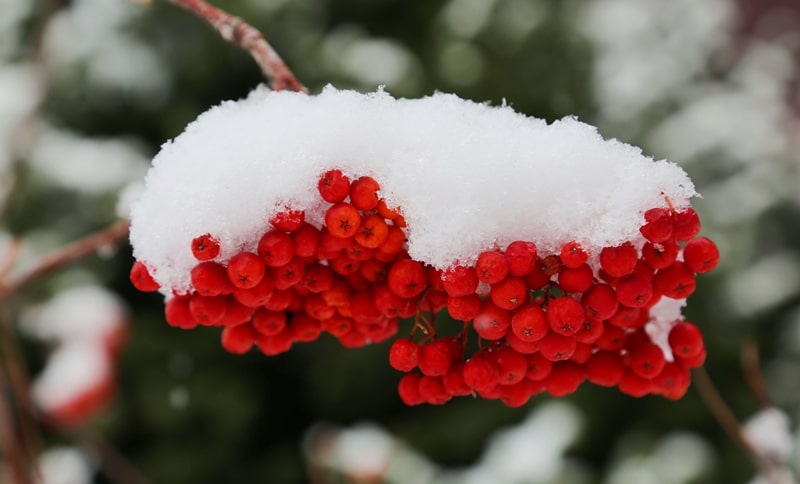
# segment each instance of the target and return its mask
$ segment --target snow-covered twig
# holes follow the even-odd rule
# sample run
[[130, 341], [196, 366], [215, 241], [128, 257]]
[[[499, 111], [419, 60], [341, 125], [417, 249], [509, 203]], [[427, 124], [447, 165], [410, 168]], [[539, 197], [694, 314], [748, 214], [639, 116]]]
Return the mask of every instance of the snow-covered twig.
[[129, 228], [129, 220], [120, 220], [104, 229], [69, 244], [58, 248], [42, 257], [38, 263], [26, 271], [13, 277], [6, 281], [0, 281], [0, 300], [14, 293], [24, 286], [49, 273], [57, 270], [73, 262], [91, 254], [104, 247], [116, 244], [127, 237]]
[[287, 89], [300, 92], [308, 91], [296, 78], [278, 54], [267, 42], [260, 32], [240, 18], [214, 7], [202, 0], [168, 0], [169, 2], [189, 10], [207, 21], [211, 26], [215, 28], [224, 39], [235, 44], [248, 51], [256, 61], [264, 75], [268, 80], [271, 88], [275, 90], [282, 90]]

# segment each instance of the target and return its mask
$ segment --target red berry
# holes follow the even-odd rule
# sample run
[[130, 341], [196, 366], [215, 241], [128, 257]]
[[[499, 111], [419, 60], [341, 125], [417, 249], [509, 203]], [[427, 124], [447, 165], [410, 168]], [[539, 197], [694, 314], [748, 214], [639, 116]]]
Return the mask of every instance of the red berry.
[[419, 405], [426, 400], [420, 395], [419, 384], [422, 376], [418, 374], [407, 374], [401, 378], [398, 384], [398, 394], [403, 402], [405, 404], [409, 406]]
[[562, 264], [567, 268], [575, 269], [583, 265], [588, 260], [588, 255], [576, 241], [570, 241], [562, 246], [559, 256]]
[[658, 244], [654, 244], [650, 242], [646, 243], [642, 249], [642, 255], [645, 262], [654, 269], [663, 269], [674, 263], [681, 247], [675, 241], [665, 241]]
[[481, 310], [481, 298], [475, 293], [459, 297], [448, 296], [447, 305], [448, 312], [453, 319], [461, 321], [469, 321], [475, 318]]
[[536, 245], [530, 242], [516, 241], [509, 244], [504, 254], [508, 265], [508, 270], [509, 274], [519, 277], [527, 275], [537, 266], [538, 261]]
[[465, 396], [471, 394], [471, 388], [465, 383], [463, 374], [464, 362], [460, 362], [450, 367], [450, 371], [443, 377], [443, 384], [446, 391], [453, 396]]
[[302, 226], [291, 234], [292, 239], [294, 246], [294, 254], [301, 257], [312, 257], [316, 255], [320, 241], [320, 231], [313, 226], [305, 222]]
[[234, 288], [228, 277], [226, 268], [220, 264], [213, 262], [201, 262], [191, 270], [191, 276], [192, 284], [197, 293], [206, 296], [213, 296], [232, 293]]
[[294, 255], [294, 243], [291, 237], [284, 233], [276, 231], [269, 231], [259, 240], [257, 251], [259, 256], [267, 267], [281, 267], [290, 261]]
[[489, 284], [496, 284], [503, 280], [509, 272], [508, 264], [504, 255], [498, 251], [486, 251], [481, 253], [478, 257], [475, 268], [479, 281]]
[[528, 363], [526, 357], [510, 348], [506, 347], [491, 353], [492, 358], [500, 371], [500, 377], [497, 384], [506, 385], [511, 385], [520, 382], [525, 378], [528, 368]]
[[702, 335], [697, 326], [690, 322], [679, 322], [672, 327], [668, 337], [668, 341], [673, 353], [676, 357], [691, 358], [701, 353], [704, 347]]
[[557, 278], [559, 286], [563, 291], [570, 293], [583, 293], [591, 288], [594, 278], [592, 269], [586, 264], [582, 264], [577, 267], [573, 268], [566, 267], [559, 273]]
[[673, 230], [673, 222], [668, 210], [660, 208], [654, 208], [645, 212], [644, 216], [646, 223], [639, 230], [647, 240], [654, 243], [661, 243], [671, 238]]
[[370, 214], [363, 217], [359, 228], [354, 237], [355, 241], [360, 245], [366, 248], [378, 248], [385, 242], [388, 236], [389, 228], [383, 218], [374, 214]]
[[545, 379], [550, 373], [554, 363], [539, 353], [535, 353], [527, 356], [528, 368], [526, 372], [526, 379], [533, 381], [540, 381]]
[[305, 219], [305, 212], [300, 210], [292, 210], [287, 207], [285, 211], [279, 212], [272, 216], [269, 220], [270, 224], [278, 230], [285, 232], [294, 232], [303, 226]]
[[291, 348], [294, 341], [294, 337], [291, 331], [288, 328], [274, 336], [260, 336], [256, 338], [256, 343], [261, 351], [268, 356], [272, 356], [288, 352]]
[[672, 218], [673, 226], [672, 239], [680, 242], [689, 240], [696, 236], [700, 230], [700, 221], [695, 210], [689, 207], [682, 211], [673, 213]]
[[659, 375], [652, 379], [654, 385], [660, 392], [664, 396], [669, 399], [675, 400], [680, 398], [684, 395], [690, 384], [690, 376], [687, 370], [682, 368], [674, 362], [668, 362]]
[[356, 208], [350, 204], [341, 202], [332, 206], [326, 211], [325, 218], [325, 224], [329, 233], [335, 237], [342, 238], [348, 238], [354, 236], [357, 232], [361, 224], [361, 216]]
[[705, 360], [707, 352], [705, 345], [697, 355], [688, 357], [684, 357], [679, 354], [675, 355], [676, 362], [680, 364], [684, 368], [696, 368], [702, 366]]
[[362, 176], [353, 182], [350, 187], [350, 198], [353, 206], [362, 211], [369, 211], [376, 208], [379, 200], [377, 194], [380, 187], [377, 181], [368, 176]]
[[658, 375], [663, 368], [666, 362], [662, 350], [655, 344], [650, 343], [636, 346], [629, 351], [627, 358], [631, 369], [643, 378], [650, 379]]
[[135, 261], [130, 272], [130, 281], [137, 290], [144, 292], [152, 292], [157, 291], [160, 287], [158, 283], [153, 279], [145, 265], [139, 261]]
[[551, 299], [548, 304], [546, 313], [549, 326], [557, 333], [569, 336], [573, 335], [580, 330], [582, 324], [585, 320], [585, 314], [583, 306], [576, 300], [570, 297], [565, 296]]
[[256, 310], [253, 316], [252, 324], [255, 330], [266, 336], [274, 336], [283, 331], [287, 325], [287, 320], [286, 313], [282, 311], [272, 311], [261, 308]]
[[534, 393], [538, 393], [537, 386], [532, 382], [525, 379], [514, 384], [498, 387], [499, 393], [499, 398], [507, 407], [514, 408], [520, 407], [526, 404]]
[[221, 296], [204, 296], [196, 294], [189, 299], [189, 310], [194, 320], [202, 325], [209, 326], [216, 325], [221, 322], [225, 314], [227, 306], [225, 297]]
[[399, 338], [392, 343], [389, 352], [389, 362], [391, 367], [399, 371], [408, 372], [416, 368], [419, 360], [420, 352], [419, 346], [412, 340], [408, 338]]
[[624, 306], [620, 306], [616, 312], [606, 321], [610, 324], [619, 328], [638, 329], [643, 327], [648, 322], [649, 316], [649, 312], [640, 308], [635, 308]]
[[500, 378], [500, 371], [497, 365], [492, 361], [481, 355], [476, 355], [465, 363], [463, 371], [464, 380], [467, 385], [472, 388], [479, 391], [488, 391], [492, 389], [497, 385]]
[[619, 390], [623, 393], [633, 397], [639, 398], [651, 393], [653, 386], [651, 380], [643, 378], [628, 368], [623, 375], [618, 385]]
[[511, 325], [513, 333], [520, 339], [527, 342], [532, 342], [537, 341], [544, 337], [549, 331], [549, 327], [544, 310], [539, 306], [535, 304], [528, 304], [515, 313], [511, 320]]
[[412, 298], [422, 293], [427, 286], [427, 274], [424, 266], [419, 262], [409, 259], [406, 259], [395, 262], [389, 271], [388, 278], [388, 284], [392, 291], [399, 296], [405, 298]]
[[577, 342], [575, 351], [569, 360], [575, 363], [583, 365], [583, 364], [587, 363], [589, 359], [592, 355], [593, 349], [593, 345], [584, 343]]
[[227, 327], [223, 330], [221, 338], [222, 347], [228, 352], [236, 354], [243, 354], [248, 352], [252, 347], [256, 339], [256, 333], [250, 324], [242, 324], [237, 326]]
[[574, 393], [586, 378], [586, 371], [584, 367], [571, 362], [561, 362], [555, 364], [552, 370], [544, 382], [547, 392], [554, 396], [559, 397]]
[[598, 349], [609, 351], [619, 351], [624, 347], [625, 341], [625, 331], [618, 327], [609, 325], [606, 325], [600, 337], [596, 340], [595, 345]]
[[321, 333], [322, 329], [321, 323], [317, 320], [304, 313], [295, 313], [289, 322], [288, 327], [294, 341], [303, 342], [311, 342], [316, 340]]
[[620, 303], [629, 307], [642, 307], [647, 305], [650, 301], [653, 295], [653, 289], [650, 280], [635, 271], [634, 273], [619, 278], [616, 282], [616, 294]]
[[683, 254], [684, 260], [689, 269], [698, 273], [705, 273], [715, 268], [719, 260], [719, 252], [714, 242], [705, 237], [701, 237], [690, 240], [684, 248]]
[[303, 306], [303, 310], [306, 314], [314, 319], [319, 321], [327, 319], [335, 315], [336, 313], [336, 308], [327, 304], [320, 294], [312, 293], [305, 297]]
[[334, 283], [335, 277], [332, 271], [329, 267], [317, 264], [307, 267], [303, 274], [302, 287], [313, 293], [321, 293], [332, 288]]
[[508, 310], [513, 310], [527, 302], [529, 291], [525, 283], [522, 279], [515, 277], [508, 277], [491, 286], [490, 295], [491, 300], [500, 308]]
[[576, 341], [573, 337], [567, 336], [551, 331], [538, 342], [540, 354], [551, 361], [560, 361], [569, 359], [575, 351], [576, 347]]
[[299, 283], [304, 277], [306, 266], [302, 259], [294, 258], [287, 263], [281, 266], [282, 267], [271, 268], [269, 273], [273, 282], [275, 289], [285, 290]]
[[395, 226], [389, 226], [386, 240], [378, 247], [378, 253], [386, 254], [390, 256], [396, 255], [402, 251], [406, 240], [405, 233], [399, 228]]
[[318, 190], [322, 198], [329, 203], [335, 203], [342, 202], [348, 195], [350, 188], [350, 181], [340, 170], [336, 169], [325, 172], [321, 177], [318, 183]]
[[243, 252], [232, 257], [228, 263], [227, 272], [229, 278], [233, 285], [239, 288], [246, 289], [252, 288], [259, 284], [265, 273], [265, 267], [258, 255], [248, 252]]
[[585, 314], [589, 317], [601, 320], [604, 320], [612, 316], [616, 311], [618, 307], [618, 302], [616, 293], [612, 287], [606, 284], [597, 284], [592, 286], [589, 290], [585, 292], [581, 298], [581, 303], [585, 310]]
[[192, 252], [195, 258], [200, 261], [206, 261], [214, 259], [220, 253], [220, 246], [218, 241], [209, 234], [205, 234], [192, 239], [191, 248]]
[[675, 299], [684, 299], [694, 292], [696, 286], [695, 273], [682, 262], [676, 262], [670, 266], [657, 272], [653, 280], [653, 287], [655, 291], [668, 297]]
[[619, 277], [627, 275], [634, 271], [638, 259], [638, 255], [635, 247], [629, 242], [616, 247], [607, 247], [603, 249], [600, 254], [600, 262], [601, 266], [606, 273], [613, 277]]
[[392, 317], [400, 317], [408, 311], [408, 306], [414, 306], [410, 300], [399, 296], [386, 285], [381, 285], [374, 288], [374, 304], [381, 314]]
[[321, 321], [322, 329], [325, 331], [336, 337], [342, 337], [351, 331], [353, 327], [353, 322], [350, 318], [338, 315], [332, 316], [334, 317]]
[[233, 295], [239, 303], [249, 308], [256, 308], [265, 304], [268, 302], [273, 294], [274, 288], [273, 283], [270, 277], [266, 275], [253, 287], [248, 289], [234, 288]]
[[491, 300], [488, 299], [483, 301], [480, 311], [473, 321], [473, 327], [480, 337], [489, 340], [498, 340], [504, 337], [508, 331], [511, 323], [511, 319], [510, 312], [495, 305]]
[[452, 362], [450, 350], [450, 343], [443, 339], [439, 339], [423, 345], [420, 348], [418, 365], [420, 370], [424, 375], [433, 376], [444, 376], [449, 370]]
[[577, 342], [588, 344], [594, 344], [602, 335], [605, 328], [604, 324], [599, 320], [591, 317], [587, 317], [578, 332], [574, 336]]
[[517, 337], [513, 331], [509, 331], [506, 335], [505, 340], [509, 347], [510, 347], [519, 353], [526, 355], [532, 354], [538, 352], [538, 346], [537, 342], [533, 341], [524, 341]]
[[251, 320], [253, 313], [253, 309], [246, 306], [238, 302], [234, 297], [228, 296], [226, 299], [226, 307], [225, 314], [220, 324], [223, 326], [232, 326], [245, 323]]
[[442, 277], [443, 287], [447, 294], [454, 297], [465, 296], [476, 292], [479, 281], [475, 269], [471, 267], [459, 266], [455, 266], [443, 272]]
[[587, 364], [587, 376], [589, 381], [596, 385], [607, 387], [612, 387], [618, 384], [625, 372], [625, 365], [622, 356], [618, 353], [606, 351], [599, 351], [590, 358]]
[[198, 325], [191, 313], [189, 307], [189, 298], [185, 297], [173, 297], [165, 303], [165, 316], [166, 320], [169, 325], [183, 329], [192, 329]]
[[451, 396], [444, 387], [443, 378], [423, 375], [418, 384], [419, 386], [419, 394], [427, 403], [435, 405], [442, 405], [451, 399]]

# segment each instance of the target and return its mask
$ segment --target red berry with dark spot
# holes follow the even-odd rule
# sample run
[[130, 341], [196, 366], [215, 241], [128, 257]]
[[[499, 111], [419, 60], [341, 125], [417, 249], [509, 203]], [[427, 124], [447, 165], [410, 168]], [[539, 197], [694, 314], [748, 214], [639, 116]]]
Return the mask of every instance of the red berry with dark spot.
[[571, 336], [580, 330], [582, 324], [585, 320], [585, 312], [583, 306], [576, 300], [570, 297], [565, 296], [551, 299], [548, 304], [546, 314], [548, 324], [553, 331], [562, 335]]
[[490, 292], [490, 299], [499, 307], [508, 310], [513, 310], [527, 302], [529, 291], [525, 283], [521, 278], [513, 277], [508, 277], [492, 286]]
[[388, 278], [388, 284], [392, 291], [400, 297], [410, 299], [422, 293], [427, 286], [427, 274], [424, 266], [419, 262], [409, 259], [405, 259], [396, 262], [389, 271]]
[[684, 299], [693, 293], [696, 287], [695, 273], [682, 262], [676, 262], [670, 266], [657, 272], [653, 280], [653, 287], [656, 292], [668, 297], [675, 299]]
[[420, 355], [420, 349], [418, 344], [409, 338], [399, 338], [392, 343], [389, 352], [389, 364], [396, 370], [404, 372], [408, 372], [417, 367]]
[[684, 260], [689, 269], [697, 273], [705, 273], [715, 268], [719, 260], [719, 252], [717, 247], [714, 242], [705, 237], [701, 237], [690, 240], [686, 245], [683, 252]]
[[197, 293], [206, 296], [213, 296], [233, 293], [234, 287], [230, 281], [225, 267], [215, 262], [201, 262], [192, 269], [191, 274], [192, 285]]
[[448, 295], [456, 297], [468, 295], [476, 292], [479, 281], [475, 269], [471, 267], [461, 266], [456, 266], [444, 271], [442, 275], [443, 288]]
[[616, 294], [620, 303], [629, 307], [642, 307], [647, 305], [653, 296], [653, 289], [650, 280], [638, 273], [635, 272], [620, 278], [616, 281]]
[[352, 205], [359, 210], [364, 211], [369, 211], [375, 209], [378, 205], [378, 200], [377, 192], [380, 188], [378, 182], [369, 176], [362, 176], [353, 182], [350, 187], [350, 197]]
[[220, 245], [217, 239], [216, 239], [209, 234], [205, 234], [193, 239], [191, 245], [192, 252], [195, 258], [200, 261], [208, 261], [214, 259], [220, 253]]
[[236, 354], [243, 354], [248, 352], [252, 347], [255, 342], [257, 335], [251, 325], [247, 324], [236, 325], [238, 326], [227, 327], [223, 330], [221, 338], [222, 347], [228, 352]]
[[690, 322], [679, 322], [672, 327], [668, 337], [668, 341], [674, 355], [686, 358], [693, 357], [701, 353], [704, 347], [702, 335], [697, 326]]
[[572, 337], [561, 334], [551, 331], [538, 342], [540, 352], [543, 356], [551, 361], [561, 361], [569, 359], [575, 351], [576, 347], [576, 340]]
[[489, 284], [496, 284], [503, 280], [508, 274], [509, 270], [508, 263], [504, 255], [498, 251], [486, 251], [481, 253], [478, 257], [475, 268], [479, 281]]
[[512, 276], [521, 277], [530, 273], [537, 265], [538, 259], [536, 245], [530, 242], [514, 241], [507, 248], [504, 255], [508, 266], [508, 271]]
[[700, 230], [700, 221], [698, 216], [694, 209], [690, 207], [683, 210], [672, 214], [673, 230], [672, 235], [672, 239], [679, 242], [688, 241], [697, 235]]
[[263, 262], [268, 267], [280, 267], [286, 264], [291, 260], [295, 253], [294, 248], [294, 243], [291, 237], [284, 233], [276, 231], [269, 231], [259, 240], [257, 251]]
[[616, 247], [607, 247], [603, 249], [600, 254], [600, 263], [603, 270], [612, 277], [619, 277], [624, 276], [633, 272], [636, 266], [638, 255], [635, 247], [629, 242]]
[[574, 269], [583, 265], [588, 260], [588, 255], [580, 245], [580, 244], [575, 241], [570, 241], [563, 245], [560, 252], [559, 257], [564, 267]]
[[570, 362], [561, 362], [555, 364], [551, 372], [544, 381], [547, 392], [556, 397], [564, 396], [575, 392], [578, 388], [586, 379], [586, 371], [583, 366]]
[[498, 340], [504, 337], [510, 328], [511, 320], [510, 312], [495, 305], [492, 301], [487, 299], [483, 301], [480, 312], [473, 320], [473, 327], [480, 337], [489, 340]]
[[227, 270], [228, 276], [232, 284], [237, 287], [243, 289], [247, 289], [252, 288], [259, 284], [265, 273], [265, 268], [264, 264], [257, 254], [247, 252], [243, 252], [233, 256], [228, 263]]
[[560, 288], [564, 291], [570, 293], [583, 293], [591, 288], [594, 278], [592, 269], [585, 263], [574, 268], [565, 267], [558, 275], [557, 280]]
[[640, 229], [641, 234], [649, 241], [655, 243], [659, 243], [668, 240], [672, 236], [673, 228], [673, 222], [669, 211], [661, 208], [654, 208], [645, 212], [644, 216], [646, 223]]
[[627, 357], [630, 368], [638, 375], [643, 378], [651, 379], [659, 374], [663, 368], [666, 362], [662, 351], [657, 345], [650, 343], [639, 345], [629, 350]]
[[335, 203], [342, 202], [347, 196], [350, 190], [350, 180], [339, 169], [334, 169], [326, 172], [322, 175], [318, 183], [318, 190], [322, 198], [329, 203]]
[[618, 301], [616, 293], [612, 287], [606, 284], [597, 284], [592, 286], [589, 290], [585, 292], [581, 298], [581, 303], [585, 310], [587, 317], [604, 320], [612, 316], [616, 311], [618, 307]]
[[527, 356], [528, 368], [526, 372], [526, 379], [534, 381], [540, 381], [545, 379], [550, 373], [554, 363], [549, 359], [545, 358], [541, 353], [535, 353]]
[[335, 237], [340, 238], [349, 238], [354, 236], [357, 232], [361, 224], [361, 216], [358, 210], [351, 204], [341, 202], [332, 206], [326, 211], [325, 218], [325, 224], [329, 233]]
[[537, 341], [544, 337], [549, 331], [549, 327], [544, 310], [539, 306], [535, 304], [528, 304], [515, 313], [511, 320], [511, 325], [513, 333], [520, 339], [527, 342], [532, 342]]
[[152, 292], [157, 291], [160, 287], [158, 283], [153, 278], [144, 264], [138, 261], [135, 261], [130, 272], [130, 280], [134, 287], [140, 291], [145, 292]]
[[590, 382], [597, 385], [607, 387], [612, 387], [618, 384], [625, 372], [625, 364], [622, 356], [618, 353], [606, 351], [599, 351], [590, 358], [587, 364], [587, 377]]

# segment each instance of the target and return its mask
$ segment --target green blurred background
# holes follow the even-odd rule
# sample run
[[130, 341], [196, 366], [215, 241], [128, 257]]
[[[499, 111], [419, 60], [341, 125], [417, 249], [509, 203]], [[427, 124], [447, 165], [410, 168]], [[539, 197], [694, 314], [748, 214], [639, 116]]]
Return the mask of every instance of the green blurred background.
[[[800, 127], [797, 90], [800, 43], [800, 5], [791, 0], [574, 0], [221, 0], [214, 3], [258, 27], [313, 94], [327, 84], [370, 92], [380, 85], [397, 97], [421, 97], [439, 90], [482, 102], [507, 103], [519, 111], [551, 121], [571, 114], [599, 126], [602, 134], [642, 146], [647, 154], [681, 163], [705, 197], [695, 202], [707, 235], [719, 243], [723, 261], [714, 273], [702, 276], [684, 314], [704, 329], [708, 347], [707, 371], [742, 421], [760, 409], [740, 370], [742, 342], [756, 340], [773, 402], [795, 422], [800, 406]], [[635, 399], [587, 384], [570, 398], [537, 397], [522, 409], [508, 409], [498, 402], [458, 398], [444, 406], [404, 407], [395, 392], [398, 375], [386, 364], [388, 344], [348, 351], [327, 337], [278, 357], [230, 355], [222, 350], [216, 330], [180, 331], [164, 324], [162, 298], [138, 293], [127, 283], [131, 249], [125, 245], [33, 285], [9, 302], [12, 319], [68, 287], [97, 283], [122, 296], [131, 313], [129, 340], [118, 362], [118, 394], [111, 406], [78, 431], [43, 431], [47, 447], [79, 446], [91, 470], [88, 483], [117, 481], [85, 440], [101, 438], [153, 482], [402, 482], [747, 483], [759, 473], [755, 465], [722, 431], [693, 389], [677, 403], [654, 397]], [[250, 56], [224, 41], [200, 19], [161, 0], [142, 6], [124, 0], [0, 0], [0, 191], [3, 212], [0, 241], [4, 247], [13, 235], [25, 241], [21, 266], [53, 247], [114, 222], [119, 190], [142, 177], [151, 156], [200, 113], [223, 100], [241, 98], [263, 80]], [[391, 472], [358, 481], [340, 447], [361, 435], [365, 461], [378, 459], [368, 452], [390, 441]], [[34, 376], [43, 367], [48, 347], [20, 334], [27, 365]], [[524, 426], [539, 412], [556, 412], [564, 426]], [[502, 447], [496, 433], [511, 428], [534, 433]], [[538, 472], [511, 471], [537, 461]], [[792, 450], [785, 463], [793, 470], [798, 460]]]

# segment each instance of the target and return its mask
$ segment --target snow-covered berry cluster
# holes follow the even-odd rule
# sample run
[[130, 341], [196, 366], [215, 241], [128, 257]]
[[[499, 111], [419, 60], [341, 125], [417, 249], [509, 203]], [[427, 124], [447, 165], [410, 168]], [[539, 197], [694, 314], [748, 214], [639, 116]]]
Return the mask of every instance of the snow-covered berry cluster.
[[255, 347], [271, 356], [329, 333], [348, 348], [385, 341], [396, 335], [402, 319], [411, 319], [411, 329], [390, 345], [389, 364], [401, 372], [399, 395], [407, 404], [444, 403], [454, 396], [471, 395], [499, 399], [511, 407], [523, 404], [535, 393], [568, 394], [586, 380], [637, 396], [656, 394], [679, 399], [689, 385], [688, 369], [703, 363], [706, 351], [699, 329], [682, 318], [681, 308], [695, 287], [695, 275], [711, 270], [720, 258], [714, 243], [699, 235], [700, 221], [688, 201], [697, 194], [686, 173], [675, 164], [646, 157], [637, 148], [601, 137], [595, 128], [569, 117], [551, 124], [513, 112], [508, 106], [493, 108], [441, 94], [418, 100], [398, 100], [382, 92], [367, 95], [328, 88], [317, 96], [257, 91], [243, 101], [225, 103], [203, 114], [155, 157], [143, 192], [131, 209], [131, 239], [136, 259], [130, 278], [139, 289], [164, 293], [167, 322], [181, 328], [222, 326], [222, 344], [229, 352], [244, 353]]

